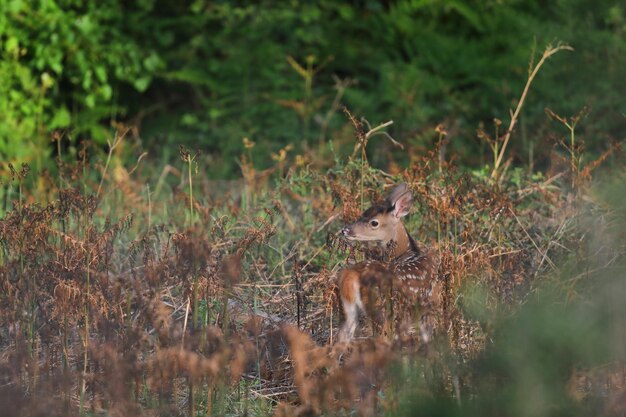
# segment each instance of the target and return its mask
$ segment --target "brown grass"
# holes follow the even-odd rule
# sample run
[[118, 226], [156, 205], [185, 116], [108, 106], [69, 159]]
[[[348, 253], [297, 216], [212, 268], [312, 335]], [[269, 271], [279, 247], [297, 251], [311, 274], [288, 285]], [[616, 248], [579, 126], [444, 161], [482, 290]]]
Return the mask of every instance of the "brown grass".
[[[94, 181], [86, 170], [86, 156], [79, 165], [62, 166], [63, 188], [53, 190], [54, 200], [38, 206], [36, 189], [24, 190], [24, 203], [16, 202], [0, 221], [0, 321], [0, 404], [6, 416], [71, 415], [106, 412], [112, 415], [203, 414], [216, 415], [235, 410], [253, 413], [258, 402], [269, 402], [277, 416], [349, 413], [353, 409], [362, 415], [393, 414], [398, 406], [391, 370], [395, 363], [417, 362], [429, 381], [423, 391], [455, 398], [472, 391], [472, 371], [464, 365], [481, 354], [489, 341], [494, 323], [467, 315], [465, 289], [481, 286], [487, 290], [486, 310], [513, 311], [526, 299], [544, 275], [556, 269], [560, 258], [581, 248], [582, 231], [576, 226], [579, 201], [549, 179], [515, 184], [502, 177], [496, 185], [487, 177], [460, 171], [454, 164], [441, 160], [438, 147], [422, 156], [409, 146], [410, 166], [394, 178], [355, 159], [326, 173], [306, 167], [291, 167], [273, 191], [256, 191], [255, 168], [243, 158], [245, 180], [240, 191], [233, 187], [222, 198], [208, 200], [197, 194], [192, 199], [178, 186], [169, 197], [150, 202], [151, 226], [147, 227], [147, 202], [142, 192], [141, 172]], [[418, 204], [408, 226], [413, 236], [440, 253], [445, 313], [439, 336], [426, 356], [411, 347], [415, 340], [374, 338], [366, 325], [353, 344], [341, 347], [332, 343], [342, 316], [336, 298], [336, 274], [347, 258], [362, 258], [364, 248], [347, 245], [334, 235], [341, 223], [353, 220], [362, 210], [360, 201], [381, 199], [385, 189], [401, 179], [411, 186]], [[193, 178], [199, 190], [211, 189], [211, 183], [205, 178]], [[191, 200], [195, 221], [190, 228], [186, 216]], [[121, 163], [110, 153], [106, 167]], [[612, 397], [611, 408], [618, 401], [624, 390]], [[592, 170], [580, 169], [587, 181]]]

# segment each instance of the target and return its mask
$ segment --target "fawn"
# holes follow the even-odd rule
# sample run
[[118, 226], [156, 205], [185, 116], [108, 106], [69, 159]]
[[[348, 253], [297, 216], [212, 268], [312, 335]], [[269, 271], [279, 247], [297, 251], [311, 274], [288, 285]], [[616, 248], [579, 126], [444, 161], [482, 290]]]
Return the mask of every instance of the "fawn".
[[373, 326], [388, 331], [393, 318], [389, 319], [390, 314], [384, 312], [387, 302], [391, 301], [391, 312], [395, 303], [398, 307], [406, 306], [411, 314], [418, 304], [421, 314], [419, 326], [420, 342], [427, 343], [431, 336], [436, 322], [437, 312], [441, 304], [441, 286], [437, 278], [437, 261], [431, 252], [419, 246], [408, 233], [401, 219], [408, 214], [412, 204], [412, 192], [406, 184], [402, 183], [393, 190], [383, 203], [375, 204], [364, 212], [356, 222], [342, 229], [340, 233], [344, 238], [354, 241], [374, 242], [388, 253], [388, 260], [367, 259], [363, 262], [348, 266], [339, 273], [339, 292], [345, 315], [345, 321], [339, 332], [339, 342], [346, 342], [353, 338], [357, 325], [359, 311], [364, 311], [372, 321]]

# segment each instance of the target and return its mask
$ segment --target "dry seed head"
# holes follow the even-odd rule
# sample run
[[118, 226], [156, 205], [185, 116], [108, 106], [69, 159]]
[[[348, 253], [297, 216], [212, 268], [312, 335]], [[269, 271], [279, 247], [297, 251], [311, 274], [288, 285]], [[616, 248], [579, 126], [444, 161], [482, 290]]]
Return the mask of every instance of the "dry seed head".
[[226, 285], [230, 287], [236, 284], [240, 281], [242, 270], [241, 259], [241, 255], [237, 254], [233, 254], [226, 257], [222, 260], [221, 265], [221, 275]]

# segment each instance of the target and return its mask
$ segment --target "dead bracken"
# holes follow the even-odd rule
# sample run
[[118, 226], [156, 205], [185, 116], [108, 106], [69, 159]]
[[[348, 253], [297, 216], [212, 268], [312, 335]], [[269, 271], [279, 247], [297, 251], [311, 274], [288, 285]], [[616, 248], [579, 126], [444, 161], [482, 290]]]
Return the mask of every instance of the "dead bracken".
[[[145, 180], [140, 169], [132, 175], [98, 176], [89, 169], [87, 148], [78, 163], [60, 166], [63, 187], [49, 189], [50, 200], [40, 199], [35, 187], [9, 203], [0, 224], [0, 407], [6, 415], [198, 415], [346, 415], [355, 410], [362, 415], [395, 415], [407, 410], [407, 398], [450, 400], [452, 404], [464, 404], [480, 397], [480, 387], [501, 377], [487, 362], [505, 320], [533, 299], [533, 292], [574, 252], [579, 265], [596, 265], [598, 271], [619, 267], [625, 246], [592, 241], [591, 229], [609, 239], [614, 211], [581, 198], [583, 188], [592, 174], [583, 167], [566, 175], [581, 175], [572, 182], [563, 176], [513, 181], [505, 172], [495, 180], [488, 175], [462, 172], [452, 163], [441, 159], [437, 147], [425, 153], [406, 147], [411, 165], [391, 175], [372, 168], [356, 155], [341, 166], [313, 168], [295, 165], [277, 179], [276, 187], [259, 187], [259, 177], [251, 163], [243, 159], [245, 178], [217, 197], [209, 191], [218, 185], [187, 168], [192, 177], [177, 173], [182, 183], [169, 194], [161, 187], [159, 198], [148, 199], [140, 192], [125, 200], [126, 190], [141, 190]], [[419, 318], [428, 313], [422, 300], [403, 307], [419, 310], [382, 335], [364, 319], [349, 343], [337, 343], [343, 313], [338, 295], [338, 271], [355, 262], [384, 255], [377, 249], [338, 238], [340, 227], [355, 221], [369, 203], [380, 201], [390, 188], [401, 182], [412, 191], [413, 204], [403, 207], [408, 233], [428, 245], [438, 261], [432, 273], [441, 288], [437, 330], [426, 351], [420, 349]], [[563, 387], [574, 403], [603, 398], [598, 411], [613, 416], [625, 412], [623, 364], [617, 361], [596, 367], [580, 361], [566, 369]], [[7, 188], [36, 174], [10, 167], [10, 176], [3, 180]], [[566, 305], [580, 296], [582, 276], [568, 286]], [[605, 229], [584, 222], [590, 209]], [[193, 162], [189, 152], [184, 150], [185, 164]], [[192, 179], [195, 193], [184, 187]]]

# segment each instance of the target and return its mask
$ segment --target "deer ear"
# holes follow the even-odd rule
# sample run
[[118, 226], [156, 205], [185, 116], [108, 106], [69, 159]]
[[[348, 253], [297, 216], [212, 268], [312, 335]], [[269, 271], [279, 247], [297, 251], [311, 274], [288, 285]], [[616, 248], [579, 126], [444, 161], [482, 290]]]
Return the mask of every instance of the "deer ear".
[[409, 189], [406, 183], [401, 183], [393, 189], [387, 198], [387, 201], [393, 206], [400, 196], [406, 193]]
[[391, 211], [394, 217], [398, 219], [405, 216], [409, 213], [412, 203], [412, 195], [410, 190], [406, 184], [402, 183], [392, 191], [388, 198], [388, 201], [392, 207]]

